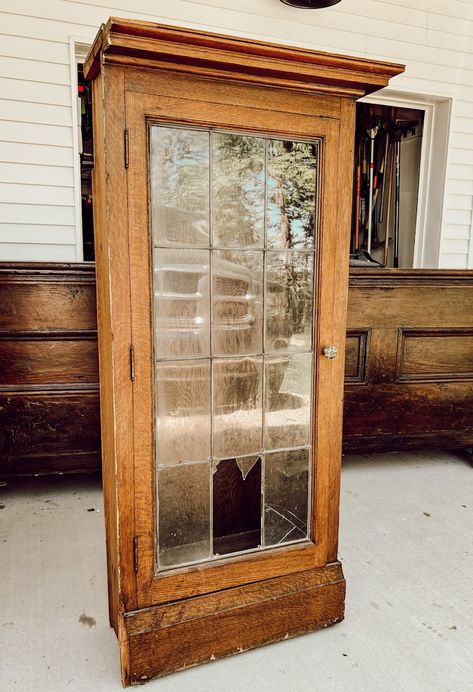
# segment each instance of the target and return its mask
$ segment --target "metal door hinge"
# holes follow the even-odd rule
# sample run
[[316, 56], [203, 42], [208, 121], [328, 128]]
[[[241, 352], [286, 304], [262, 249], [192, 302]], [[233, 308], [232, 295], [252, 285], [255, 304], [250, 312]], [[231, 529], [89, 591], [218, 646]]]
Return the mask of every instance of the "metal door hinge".
[[129, 351], [130, 355], [130, 378], [133, 383], [135, 379], [135, 366], [134, 349], [133, 345], [130, 345]]
[[124, 165], [126, 169], [128, 168], [129, 164], [129, 134], [128, 129], [124, 129]]
[[138, 573], [138, 538], [134, 536], [133, 541], [133, 555], [134, 571]]

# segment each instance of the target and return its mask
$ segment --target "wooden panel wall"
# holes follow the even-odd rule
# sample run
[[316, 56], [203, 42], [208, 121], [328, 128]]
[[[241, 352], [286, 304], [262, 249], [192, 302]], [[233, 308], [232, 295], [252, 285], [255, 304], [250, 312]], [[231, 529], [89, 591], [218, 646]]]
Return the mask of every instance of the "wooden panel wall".
[[345, 395], [344, 428], [344, 451], [384, 451], [424, 448], [453, 448], [473, 445], [473, 272], [452, 270], [398, 270], [359, 269], [351, 271], [348, 314], [348, 340]]
[[[344, 433], [344, 451], [384, 451], [424, 448], [449, 448], [473, 445], [473, 271], [352, 270], [350, 281], [346, 362]], [[100, 466], [100, 438], [94, 265], [90, 263], [72, 264], [3, 263], [0, 269], [0, 476], [35, 473], [99, 470]]]
[[95, 286], [94, 264], [55, 264], [3, 263], [0, 269], [0, 475], [70, 471], [97, 470], [100, 465], [100, 441]]

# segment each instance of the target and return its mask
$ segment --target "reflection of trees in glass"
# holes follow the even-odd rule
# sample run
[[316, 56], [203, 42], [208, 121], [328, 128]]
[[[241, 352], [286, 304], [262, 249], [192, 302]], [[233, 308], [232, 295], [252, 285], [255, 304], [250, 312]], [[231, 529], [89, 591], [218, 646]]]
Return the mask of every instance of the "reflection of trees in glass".
[[292, 333], [302, 333], [306, 330], [306, 326], [310, 326], [312, 319], [312, 296], [313, 266], [312, 259], [308, 253], [288, 253], [285, 265], [285, 269], [286, 293], [288, 302], [287, 309], [290, 324], [292, 329]]
[[256, 137], [233, 134], [215, 133], [212, 138], [212, 164], [213, 168], [212, 193], [212, 205], [214, 244], [222, 246], [261, 247], [263, 243], [264, 223], [264, 180], [265, 140]]
[[179, 244], [198, 245], [208, 245], [209, 185], [209, 132], [176, 128], [153, 127], [151, 136], [152, 156], [152, 199], [156, 201], [153, 206], [153, 226], [159, 241], [166, 243], [179, 239]]
[[268, 244], [272, 247], [290, 248], [295, 247], [312, 247], [314, 238], [316, 171], [316, 147], [314, 143], [272, 140], [268, 142], [268, 215], [267, 226]]
[[[294, 248], [311, 248], [314, 242], [316, 173], [316, 145], [312, 143], [271, 140], [268, 144], [268, 172], [267, 241], [269, 247]], [[312, 296], [313, 266], [308, 254], [286, 254], [286, 260], [281, 278], [285, 285], [287, 305], [287, 316], [291, 333], [303, 333], [312, 323]]]

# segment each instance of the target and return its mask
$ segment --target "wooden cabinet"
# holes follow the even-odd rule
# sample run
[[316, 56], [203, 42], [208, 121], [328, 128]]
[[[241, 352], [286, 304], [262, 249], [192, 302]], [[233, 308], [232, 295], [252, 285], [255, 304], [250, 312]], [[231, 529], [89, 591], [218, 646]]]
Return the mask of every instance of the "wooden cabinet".
[[354, 117], [354, 99], [385, 85], [402, 67], [157, 25], [112, 19], [101, 30], [85, 64], [85, 75], [93, 79], [95, 163], [94, 180], [103, 465], [111, 622], [119, 637], [123, 682], [128, 684], [337, 622], [343, 617], [345, 587], [337, 552], [338, 510]]

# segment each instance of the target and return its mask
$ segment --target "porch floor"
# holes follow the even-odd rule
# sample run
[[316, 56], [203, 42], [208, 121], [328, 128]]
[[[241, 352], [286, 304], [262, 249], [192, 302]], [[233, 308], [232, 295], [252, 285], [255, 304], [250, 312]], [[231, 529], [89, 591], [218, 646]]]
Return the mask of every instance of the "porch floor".
[[[343, 460], [340, 553], [347, 581], [346, 620], [333, 627], [149, 682], [144, 689], [159, 692], [339, 692], [473, 692], [473, 465], [466, 457], [446, 452], [348, 456]], [[96, 477], [62, 476], [8, 481], [0, 489], [0, 691], [62, 692], [68, 690], [103, 692], [120, 689], [117, 640], [108, 623], [103, 512], [100, 483]]]

